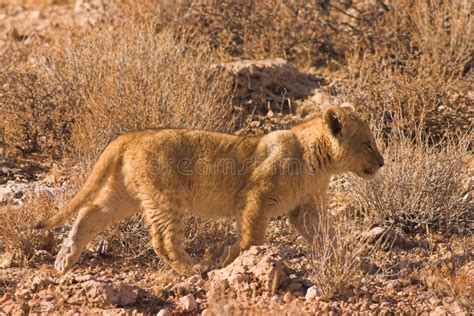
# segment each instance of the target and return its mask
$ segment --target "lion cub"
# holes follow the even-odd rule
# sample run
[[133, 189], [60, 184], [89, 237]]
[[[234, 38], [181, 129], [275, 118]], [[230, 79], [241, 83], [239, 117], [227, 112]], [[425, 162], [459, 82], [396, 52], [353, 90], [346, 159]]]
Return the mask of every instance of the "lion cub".
[[241, 251], [264, 242], [265, 227], [272, 216], [288, 214], [291, 225], [311, 243], [318, 232], [311, 228], [318, 217], [314, 200], [323, 201], [332, 175], [347, 172], [352, 172], [364, 178], [371, 178], [384, 163], [366, 122], [360, 119], [350, 107], [334, 107], [326, 110], [322, 118], [310, 120], [289, 130], [275, 131], [261, 137], [245, 137], [201, 131], [172, 129], [143, 130], [122, 135], [109, 144], [100, 157], [84, 186], [66, 206], [50, 218], [37, 224], [36, 228], [52, 228], [61, 224], [78, 212], [78, 216], [56, 259], [55, 268], [63, 274], [71, 269], [78, 260], [82, 251], [93, 236], [114, 222], [121, 220], [141, 210], [150, 226], [151, 242], [156, 253], [165, 258], [175, 270], [187, 274], [204, 268], [195, 263], [184, 250], [183, 216], [186, 210], [201, 216], [233, 217], [237, 219], [239, 235], [236, 243], [225, 249], [220, 264], [226, 265], [233, 261]]

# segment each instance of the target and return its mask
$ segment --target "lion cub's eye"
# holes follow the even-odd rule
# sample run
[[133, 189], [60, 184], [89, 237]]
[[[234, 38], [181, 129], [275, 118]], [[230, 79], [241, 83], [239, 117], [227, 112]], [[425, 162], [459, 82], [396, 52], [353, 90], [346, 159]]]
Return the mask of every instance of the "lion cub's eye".
[[365, 144], [367, 147], [369, 151], [373, 151], [373, 148], [371, 143], [369, 142], [365, 142]]

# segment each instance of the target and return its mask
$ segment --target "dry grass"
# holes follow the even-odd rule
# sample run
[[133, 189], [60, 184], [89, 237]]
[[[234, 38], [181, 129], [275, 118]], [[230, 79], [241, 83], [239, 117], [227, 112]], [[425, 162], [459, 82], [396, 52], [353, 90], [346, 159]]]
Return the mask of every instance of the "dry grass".
[[38, 231], [32, 228], [36, 222], [53, 214], [53, 201], [44, 194], [29, 196], [21, 206], [8, 205], [4, 207], [0, 208], [0, 246], [6, 250], [23, 257], [29, 260], [34, 254], [35, 250], [45, 250], [52, 251], [55, 245], [55, 241], [53, 236], [50, 232]]
[[159, 30], [173, 29], [190, 30], [198, 37], [206, 40], [213, 47], [221, 51], [223, 59], [258, 59], [279, 57], [284, 58], [302, 67], [336, 67], [343, 62], [346, 49], [352, 45], [351, 41], [370, 29], [381, 9], [380, 3], [370, 4], [365, 1], [315, 1], [289, 0], [251, 1], [227, 0], [226, 1], [208, 2], [179, 1], [177, 6], [176, 1], [162, 1], [159, 10], [159, 18], [157, 26]]
[[74, 150], [81, 154], [89, 154], [92, 147], [95, 151], [94, 156], [112, 139], [118, 135], [131, 130], [153, 127], [185, 128], [224, 131], [232, 131], [234, 121], [229, 99], [231, 91], [230, 82], [223, 74], [211, 68], [213, 58], [211, 52], [199, 43], [190, 43], [176, 38], [171, 34], [155, 35], [152, 25], [133, 23], [125, 23], [109, 31], [98, 33], [91, 31], [74, 38], [68, 46], [64, 45], [47, 63], [48, 72], [62, 90], [67, 91], [69, 108], [77, 108], [76, 122], [73, 126], [72, 142]]
[[[467, 171], [462, 159], [470, 149], [467, 140], [450, 138], [437, 145], [435, 141], [423, 141], [429, 136], [439, 137], [447, 131], [468, 131], [473, 128], [468, 114], [472, 112], [472, 101], [465, 96], [473, 83], [472, 69], [473, 51], [472, 3], [463, 0], [443, 1], [309, 1], [295, 0], [245, 1], [227, 0], [218, 2], [162, 1], [157, 5], [129, 1], [114, 5], [103, 21], [94, 27], [75, 27], [61, 40], [45, 44], [39, 37], [24, 41], [10, 41], [0, 52], [0, 119], [4, 130], [7, 155], [47, 154], [56, 159], [68, 157], [71, 164], [70, 193], [80, 187], [103, 148], [117, 135], [136, 129], [161, 126], [226, 131], [234, 131], [237, 119], [231, 105], [233, 89], [230, 78], [210, 66], [216, 62], [240, 59], [283, 57], [303, 69], [328, 74], [328, 80], [339, 77], [341, 83], [333, 85], [333, 93], [358, 105], [366, 113], [384, 121], [387, 164], [372, 183], [351, 178], [350, 197], [358, 211], [368, 216], [370, 221], [399, 226], [408, 232], [429, 233], [435, 231], [445, 234], [472, 232], [472, 210], [464, 196], [472, 187], [466, 186]], [[355, 233], [350, 225], [332, 235], [325, 219], [320, 229], [323, 233], [311, 253], [313, 265], [312, 278], [327, 298], [342, 298], [355, 294], [365, 273], [361, 269], [361, 258], [373, 255], [362, 242], [353, 238]], [[44, 235], [30, 230], [30, 225], [50, 213], [52, 202], [44, 198], [26, 201], [22, 208], [7, 206], [0, 210], [0, 244], [31, 258], [35, 249], [46, 248]], [[114, 254], [126, 259], [153, 264], [158, 260], [151, 249], [147, 229], [138, 215], [112, 227], [100, 237], [108, 241]], [[187, 242], [194, 257], [217, 256], [205, 252], [206, 247], [221, 243], [220, 236], [229, 234], [230, 226], [225, 222], [188, 218]], [[473, 289], [464, 283], [468, 276], [462, 270], [449, 274], [437, 270], [432, 274], [440, 276], [429, 286], [441, 295], [459, 296], [466, 301]]]
[[394, 124], [403, 126], [408, 130], [419, 130], [431, 136], [440, 136], [447, 132], [462, 131], [472, 128], [472, 123], [467, 117], [473, 102], [465, 96], [473, 82], [471, 72], [473, 52], [471, 41], [474, 31], [471, 15], [472, 3], [461, 1], [394, 1], [390, 2], [391, 10], [384, 14], [376, 23], [373, 30], [365, 36], [361, 43], [357, 43], [347, 56], [346, 72], [348, 77], [341, 87], [343, 97], [360, 105], [364, 111], [383, 119], [389, 129]]
[[469, 172], [465, 163], [464, 159], [469, 153], [469, 138], [463, 136], [459, 139], [449, 138], [437, 146], [431, 146], [420, 140], [416, 142], [400, 134], [392, 134], [390, 143], [386, 146], [384, 153], [387, 162], [375, 179], [369, 182], [353, 177], [349, 178], [351, 184], [348, 190], [353, 204], [357, 211], [369, 216], [372, 220], [389, 226], [393, 225], [401, 227], [405, 232], [430, 234], [430, 232], [437, 232], [447, 234], [468, 232], [472, 227], [472, 208], [467, 194], [473, 189], [469, 179]]
[[371, 247], [364, 241], [353, 237], [359, 235], [353, 226], [334, 227], [335, 219], [333, 216], [329, 215], [320, 215], [320, 217], [317, 229], [319, 233], [315, 240], [311, 249], [310, 255], [313, 268], [310, 273], [311, 277], [315, 284], [322, 292], [322, 298], [330, 300], [335, 298], [344, 299], [352, 296], [357, 292], [365, 273], [362, 268], [362, 259], [372, 255], [378, 251], [379, 247]]

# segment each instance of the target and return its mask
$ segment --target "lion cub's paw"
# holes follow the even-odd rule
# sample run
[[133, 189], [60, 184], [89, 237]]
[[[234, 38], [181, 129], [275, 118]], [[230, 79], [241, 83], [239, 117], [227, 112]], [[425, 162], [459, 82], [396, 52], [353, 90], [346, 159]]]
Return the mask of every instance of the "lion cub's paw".
[[61, 274], [65, 274], [67, 272], [72, 269], [73, 265], [75, 264], [77, 260], [74, 260], [73, 255], [71, 249], [72, 244], [69, 242], [65, 242], [57, 255], [54, 265], [55, 269]]

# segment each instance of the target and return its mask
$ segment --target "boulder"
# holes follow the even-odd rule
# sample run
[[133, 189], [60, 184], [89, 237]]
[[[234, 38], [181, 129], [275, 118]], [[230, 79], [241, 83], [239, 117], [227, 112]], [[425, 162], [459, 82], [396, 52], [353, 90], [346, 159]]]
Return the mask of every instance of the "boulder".
[[258, 295], [265, 291], [274, 294], [280, 289], [288, 287], [290, 283], [289, 274], [290, 272], [276, 248], [269, 246], [253, 246], [238, 257], [230, 264], [227, 267], [209, 272], [207, 285], [209, 291], [218, 292], [224, 292], [229, 288], [233, 291], [237, 292], [241, 294]]
[[381, 227], [377, 226], [361, 234], [362, 239], [372, 244], [379, 243], [385, 248], [397, 248], [407, 250], [411, 249], [417, 246], [417, 243], [406, 236], [400, 231], [393, 228], [389, 228]]
[[132, 305], [136, 303], [141, 294], [141, 289], [137, 287], [126, 284], [122, 282], [115, 282], [102, 278], [89, 275], [79, 276], [66, 274], [60, 281], [60, 284], [68, 286], [60, 286], [59, 289], [62, 289], [61, 293], [67, 302], [71, 304], [81, 304], [88, 303], [97, 307], [120, 306], [125, 306]]
[[234, 105], [241, 106], [246, 114], [254, 113], [265, 115], [270, 111], [272, 113], [288, 113], [296, 111], [295, 110], [293, 101], [305, 99], [311, 94], [313, 89], [322, 85], [324, 80], [313, 75], [303, 74], [298, 71], [294, 66], [285, 60], [280, 58], [275, 59], [253, 60], [247, 60], [218, 64], [213, 67], [224, 71], [234, 78], [234, 83], [235, 89], [233, 99]]

